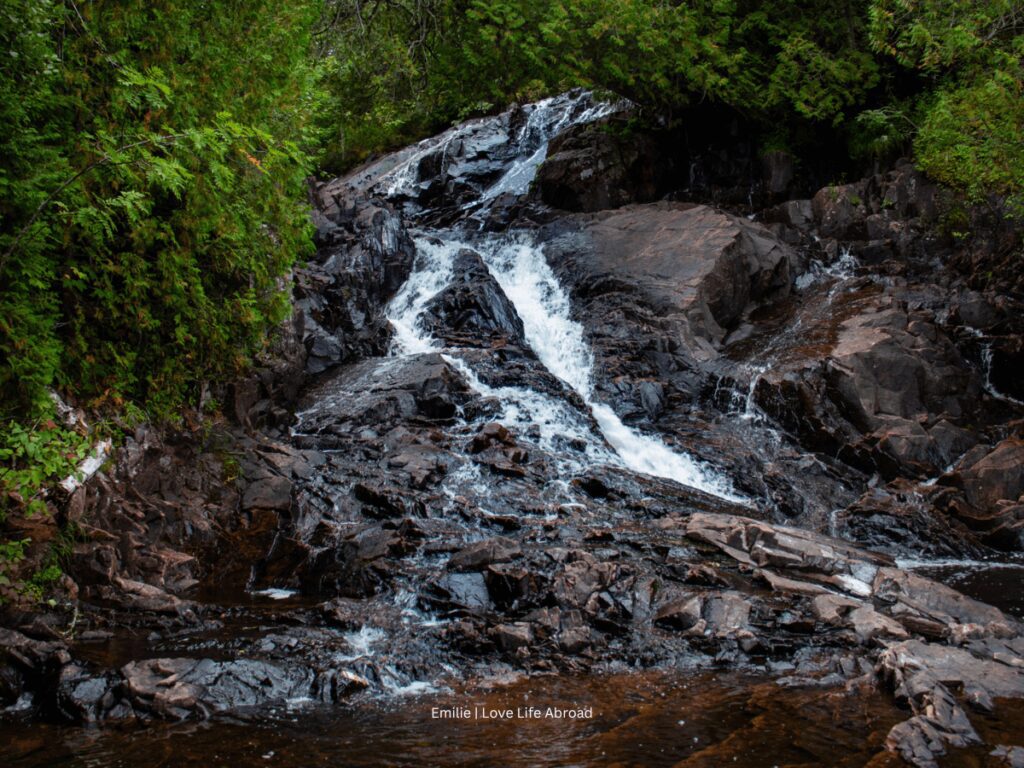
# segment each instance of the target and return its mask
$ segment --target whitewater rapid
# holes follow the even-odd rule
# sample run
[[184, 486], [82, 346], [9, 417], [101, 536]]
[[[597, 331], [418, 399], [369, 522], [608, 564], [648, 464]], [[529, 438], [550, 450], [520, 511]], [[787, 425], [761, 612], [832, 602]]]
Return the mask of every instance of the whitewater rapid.
[[[538, 446], [553, 452], [568, 441], [583, 442], [586, 459], [673, 481], [737, 503], [746, 501], [734, 491], [727, 478], [686, 454], [673, 450], [658, 438], [625, 425], [611, 407], [596, 400], [594, 392], [594, 359], [581, 324], [572, 319], [571, 303], [544, 256], [543, 249], [524, 234], [464, 240], [456, 233], [435, 232], [417, 240], [417, 260], [411, 277], [388, 306], [388, 317], [395, 331], [392, 354], [403, 355], [439, 352], [464, 375], [469, 385], [482, 396], [498, 399], [503, 409], [499, 422], [522, 433], [539, 428]], [[452, 282], [455, 256], [466, 247], [476, 251], [516, 310], [524, 326], [525, 339], [543, 366], [581, 397], [600, 432], [596, 435], [585, 413], [578, 412], [568, 401], [525, 387], [492, 387], [483, 382], [457, 349], [445, 347], [422, 328], [422, 317], [430, 300]]]
[[[583, 457], [587, 463], [602, 463], [669, 480], [736, 502], [744, 502], [726, 477], [682, 452], [675, 451], [654, 435], [645, 434], [624, 424], [612, 408], [596, 399], [594, 389], [594, 358], [581, 324], [573, 319], [570, 299], [548, 263], [541, 246], [526, 233], [499, 235], [475, 235], [466, 229], [428, 230], [416, 239], [417, 256], [413, 272], [388, 307], [387, 314], [394, 331], [391, 353], [395, 356], [441, 352], [479, 394], [502, 403], [500, 422], [524, 435], [529, 431], [540, 447], [555, 454], [569, 442], [584, 446]], [[445, 348], [423, 328], [422, 319], [429, 301], [453, 282], [455, 256], [465, 248], [476, 251], [517, 312], [523, 324], [526, 341], [546, 369], [582, 398], [586, 411], [581, 413], [567, 400], [521, 386], [491, 387], [477, 374], [458, 349]], [[502, 175], [467, 206], [484, 210], [499, 194], [526, 192], [546, 154], [548, 140], [568, 126], [593, 121], [613, 111], [615, 106], [591, 102], [588, 93], [550, 98], [535, 105], [510, 143], [515, 148]], [[379, 181], [377, 189], [386, 196], [401, 196], [417, 183], [418, 161], [427, 153], [442, 149], [441, 166], [447, 162], [449, 149], [482, 127], [480, 121], [455, 129], [421, 146]]]

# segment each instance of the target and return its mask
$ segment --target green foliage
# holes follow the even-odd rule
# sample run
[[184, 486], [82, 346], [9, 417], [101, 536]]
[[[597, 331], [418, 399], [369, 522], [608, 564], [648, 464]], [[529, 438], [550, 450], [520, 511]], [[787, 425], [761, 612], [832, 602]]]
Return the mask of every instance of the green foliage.
[[19, 563], [24, 560], [26, 551], [31, 540], [24, 539], [5, 541], [0, 540], [0, 605], [18, 600], [22, 593], [23, 585], [17, 580], [16, 571]]
[[993, 66], [976, 72], [940, 89], [931, 100], [915, 145], [920, 164], [936, 179], [966, 192], [970, 201], [979, 202], [995, 198], [1002, 201], [1010, 215], [1024, 216], [1024, 150], [1021, 145], [1024, 134], [1024, 67], [1021, 63], [1024, 52], [1024, 38], [1017, 38], [1011, 54], [994, 56]]
[[0, 45], [6, 53], [0, 61], [0, 146], [0, 397], [40, 409], [50, 402], [44, 388], [51, 384], [60, 366], [62, 349], [55, 332], [59, 316], [59, 298], [52, 289], [58, 259], [53, 246], [59, 234], [49, 221], [33, 215], [72, 172], [66, 157], [60, 148], [62, 99], [56, 92], [60, 65], [52, 38], [58, 7], [50, 0], [4, 0], [0, 5]]
[[990, 52], [1006, 40], [1019, 35], [1024, 14], [1017, 0], [873, 0], [868, 12], [871, 42], [876, 50], [892, 56], [903, 66], [937, 73], [965, 64], [986, 62]]
[[765, 142], [788, 148], [825, 125], [847, 140], [853, 157], [877, 160], [890, 159], [914, 146], [921, 166], [938, 179], [963, 190], [973, 200], [1000, 198], [1010, 211], [1019, 210], [1021, 193], [1021, 35], [1024, 13], [1018, 0], [693, 0], [686, 3], [639, 0], [327, 0], [321, 31], [325, 91], [337, 118], [328, 131], [327, 166], [334, 171], [375, 152], [400, 145], [469, 114], [499, 109], [512, 100], [534, 97], [581, 84], [627, 96], [651, 114], [668, 119], [691, 103], [710, 100], [732, 107], [764, 126]]
[[46, 512], [46, 505], [42, 493], [53, 483], [73, 474], [76, 467], [87, 454], [90, 446], [88, 439], [73, 431], [60, 428], [50, 422], [30, 428], [12, 420], [0, 432], [0, 524], [13, 511], [29, 516]]
[[796, 3], [789, 0], [749, 3], [720, 0], [670, 3], [647, 0], [470, 0], [461, 3], [450, 0], [329, 0], [321, 35], [327, 91], [336, 104], [328, 166], [334, 168], [360, 160], [367, 153], [389, 148], [466, 115], [501, 108], [510, 101], [525, 99], [580, 85], [619, 93], [657, 114], [670, 114], [689, 104], [710, 98], [763, 117], [773, 127], [780, 119], [839, 122], [848, 108], [861, 102], [878, 80], [877, 65], [866, 48], [866, 1]]
[[[310, 56], [310, 34], [321, 4], [317, 1], [227, 0], [0, 0], [0, 114], [4, 127], [0, 143], [0, 424], [0, 519], [44, 512], [46, 488], [71, 473], [89, 448], [86, 439], [44, 420], [52, 413], [51, 389], [59, 389], [82, 404], [109, 405], [126, 421], [173, 417], [184, 404], [197, 404], [206, 383], [235, 377], [263, 347], [288, 309], [289, 270], [311, 246], [305, 187], [317, 143], [318, 67]], [[0, 536], [0, 576], [11, 589], [14, 570], [26, 555], [29, 540]], [[17, 588], [39, 595], [60, 575], [59, 562], [49, 561]]]
[[6, 123], [23, 127], [7, 138], [0, 167], [0, 192], [5, 208], [0, 235], [2, 390], [5, 405], [27, 412], [46, 410], [46, 388], [57, 384], [75, 395], [120, 405], [133, 400], [157, 415], [170, 415], [182, 403], [196, 399], [203, 381], [230, 377], [244, 367], [288, 308], [283, 277], [308, 247], [308, 220], [303, 203], [303, 183], [311, 168], [315, 68], [309, 63], [309, 35], [316, 8], [313, 3], [95, 1], [88, 4], [2, 0], [3, 42], [19, 52], [3, 72], [0, 99]]
[[893, 104], [874, 109], [864, 110], [855, 117], [853, 123], [855, 131], [851, 141], [851, 152], [858, 157], [883, 158], [900, 154], [909, 144], [917, 129], [904, 104]]
[[870, 40], [877, 51], [893, 56], [903, 66], [921, 71], [932, 77], [937, 87], [918, 98], [924, 114], [914, 144], [919, 164], [936, 179], [963, 191], [971, 202], [993, 202], [1011, 216], [1024, 216], [1024, 153], [1021, 146], [1024, 124], [1024, 10], [1016, 0], [874, 0], [870, 10]]

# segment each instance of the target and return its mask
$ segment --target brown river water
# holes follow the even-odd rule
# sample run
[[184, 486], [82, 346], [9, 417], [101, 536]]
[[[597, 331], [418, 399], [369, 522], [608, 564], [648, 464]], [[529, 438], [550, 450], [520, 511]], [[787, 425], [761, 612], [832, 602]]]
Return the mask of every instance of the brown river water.
[[[883, 768], [903, 765], [900, 759], [883, 750], [889, 728], [908, 716], [889, 695], [870, 689], [801, 685], [753, 674], [676, 671], [589, 676], [542, 676], [419, 695], [357, 701], [346, 707], [294, 704], [247, 719], [243, 715], [204, 722], [122, 729], [65, 728], [36, 724], [23, 729], [9, 723], [0, 727], [5, 766], [193, 766], [200, 768], [255, 766], [681, 766], [697, 766]], [[1014, 702], [999, 702], [997, 719], [975, 716], [976, 726], [989, 743], [1014, 743], [1024, 731], [1024, 707]], [[943, 766], [994, 766], [985, 750], [959, 750], [943, 759]], [[584, 710], [582, 718], [548, 717], [548, 708]], [[441, 718], [435, 710], [469, 708], [470, 717]]]

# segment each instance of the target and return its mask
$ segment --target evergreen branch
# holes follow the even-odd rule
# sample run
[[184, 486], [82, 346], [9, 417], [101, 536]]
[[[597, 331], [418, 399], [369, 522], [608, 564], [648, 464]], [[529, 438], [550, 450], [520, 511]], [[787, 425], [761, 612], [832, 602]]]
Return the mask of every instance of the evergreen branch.
[[9, 259], [16, 250], [22, 239], [46, 208], [55, 201], [62, 192], [82, 177], [91, 171], [103, 165], [116, 165], [125, 163], [114, 163], [113, 158], [116, 154], [146, 145], [157, 144], [166, 141], [170, 142], [181, 138], [185, 134], [168, 134], [124, 145], [94, 161], [67, 179], [43, 200], [36, 208], [24, 226], [20, 229], [9, 247], [0, 258], [0, 273], [1, 275]]

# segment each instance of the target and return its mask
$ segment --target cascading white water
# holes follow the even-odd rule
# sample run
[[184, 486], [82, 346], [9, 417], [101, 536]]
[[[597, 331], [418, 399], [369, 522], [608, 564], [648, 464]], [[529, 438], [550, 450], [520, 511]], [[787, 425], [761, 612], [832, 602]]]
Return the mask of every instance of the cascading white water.
[[[534, 107], [516, 138], [518, 157], [498, 180], [483, 193], [478, 202], [484, 204], [504, 193], [523, 194], [528, 190], [538, 168], [546, 156], [548, 140], [568, 125], [589, 123], [614, 112], [618, 105], [601, 102], [585, 107], [581, 113], [574, 116], [572, 109], [568, 108], [565, 94], [540, 101]], [[577, 97], [576, 103], [583, 104]]]
[[[443, 352], [450, 363], [461, 371], [473, 389], [502, 403], [501, 421], [522, 433], [539, 431], [537, 445], [555, 454], [568, 443], [583, 444], [585, 461], [608, 463], [649, 475], [669, 479], [729, 500], [743, 502], [726, 478], [673, 450], [657, 438], [627, 427], [609, 406], [594, 400], [593, 357], [580, 324], [572, 320], [570, 301], [547, 262], [541, 247], [524, 237], [482, 237], [467, 243], [465, 232], [435, 231], [416, 240], [417, 257], [413, 273], [388, 307], [388, 316], [395, 330], [392, 354]], [[451, 282], [455, 256], [463, 247], [476, 250], [522, 319], [527, 342], [546, 369], [581, 396], [602, 435], [596, 435], [586, 414], [579, 413], [569, 402], [529, 388], [513, 386], [491, 387], [480, 379], [456, 349], [443, 349], [422, 327], [420, 319], [429, 301]], [[569, 125], [592, 121], [615, 110], [614, 106], [592, 103], [587, 93], [555, 97], [532, 105], [523, 127], [507, 140], [515, 147], [514, 156], [500, 178], [469, 205], [484, 205], [504, 192], [525, 193], [545, 156], [548, 140]], [[455, 130], [417, 151], [382, 180], [381, 190], [390, 196], [415, 181], [411, 170], [422, 156], [440, 145], [444, 151], [457, 140], [483, 128], [479, 121]]]
[[979, 340], [982, 368], [982, 384], [985, 391], [992, 397], [1017, 406], [1024, 406], [1024, 402], [999, 391], [992, 381], [992, 372], [994, 357], [991, 340], [981, 331], [970, 326], [965, 326], [968, 332]]
[[398, 197], [409, 194], [420, 180], [418, 176], [421, 161], [429, 155], [440, 153], [439, 173], [446, 173], [449, 159], [458, 153], [463, 144], [472, 143], [474, 151], [478, 153], [494, 149], [498, 144], [508, 143], [512, 149], [512, 158], [504, 173], [475, 199], [466, 204], [467, 208], [486, 204], [503, 193], [522, 194], [526, 192], [546, 154], [548, 140], [566, 127], [591, 122], [621, 109], [625, 103], [596, 102], [587, 92], [571, 92], [551, 97], [523, 107], [527, 117], [521, 128], [512, 136], [493, 130], [493, 121], [507, 119], [503, 116], [470, 121], [420, 143], [392, 168], [381, 176], [376, 185], [376, 191], [387, 197]]
[[435, 238], [420, 238], [415, 241], [417, 254], [413, 272], [390, 303], [388, 309], [388, 318], [394, 330], [392, 352], [414, 354], [440, 350], [436, 341], [418, 327], [419, 320], [428, 302], [451, 282], [453, 275], [453, 262], [458, 251], [467, 246], [457, 241], [441, 241]]
[[656, 437], [645, 435], [625, 425], [610, 407], [595, 400], [593, 390], [593, 356], [585, 340], [582, 325], [571, 319], [571, 303], [539, 247], [527, 241], [519, 240], [482, 248], [481, 253], [490, 271], [514, 306], [523, 322], [526, 340], [545, 367], [579, 394], [585, 401], [605, 438], [615, 450], [623, 465], [634, 471], [671, 480], [735, 501], [741, 501], [724, 478], [699, 465], [691, 457], [673, 451]]
[[[683, 454], [677, 453], [654, 436], [646, 435], [625, 425], [610, 407], [593, 399], [593, 358], [580, 324], [571, 319], [571, 304], [539, 247], [524, 238], [486, 238], [471, 244], [457, 239], [451, 233], [440, 244], [436, 238], [419, 238], [416, 268], [406, 284], [390, 304], [388, 316], [395, 328], [394, 353], [402, 355], [444, 350], [447, 359], [462, 372], [473, 389], [502, 403], [501, 422], [522, 432], [532, 427], [540, 430], [539, 445], [552, 452], [571, 440], [584, 443], [586, 460], [618, 465], [643, 474], [669, 479], [732, 501], [742, 502], [727, 480]], [[480, 379], [454, 349], [443, 349], [422, 327], [419, 320], [428, 302], [452, 280], [452, 261], [460, 249], [474, 247], [523, 321], [526, 340], [544, 367], [582, 397], [604, 438], [595, 435], [584, 417], [564, 401], [525, 387], [491, 387]]]

